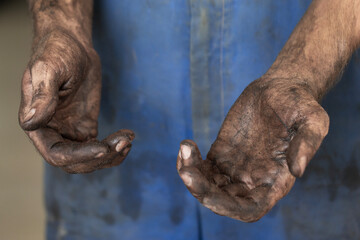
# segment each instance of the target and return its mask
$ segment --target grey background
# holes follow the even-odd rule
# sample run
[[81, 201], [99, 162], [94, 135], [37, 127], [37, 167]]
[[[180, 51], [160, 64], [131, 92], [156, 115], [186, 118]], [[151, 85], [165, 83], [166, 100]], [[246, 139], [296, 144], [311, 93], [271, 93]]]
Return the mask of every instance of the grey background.
[[44, 239], [44, 222], [43, 193], [43, 161], [30, 142], [18, 125], [17, 114], [20, 97], [20, 83], [22, 74], [29, 58], [32, 34], [30, 17], [28, 13], [26, 1], [13, 1], [0, 1], [0, 239], [13, 240], [39, 240]]

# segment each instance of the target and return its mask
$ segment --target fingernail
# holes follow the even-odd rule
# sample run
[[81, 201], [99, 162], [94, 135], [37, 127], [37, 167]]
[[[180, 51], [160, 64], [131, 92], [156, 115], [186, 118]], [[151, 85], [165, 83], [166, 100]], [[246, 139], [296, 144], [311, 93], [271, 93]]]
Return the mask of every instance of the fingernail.
[[23, 121], [26, 122], [30, 120], [34, 115], [36, 113], [36, 109], [34, 108], [32, 108], [25, 116]]
[[118, 142], [115, 148], [116, 151], [119, 152], [128, 144], [129, 144], [128, 141], [122, 140]]
[[105, 153], [103, 152], [98, 153], [95, 157], [95, 158], [99, 158], [105, 155]]
[[191, 149], [190, 147], [186, 145], [182, 145], [181, 148], [181, 155], [182, 159], [186, 160], [187, 159], [191, 156]]
[[191, 186], [192, 182], [192, 180], [191, 176], [187, 173], [183, 173], [182, 175], [181, 173], [181, 177], [183, 181], [186, 186]]
[[182, 158], [181, 151], [181, 149], [180, 149], [178, 154], [179, 158]]
[[300, 175], [303, 175], [304, 172], [307, 164], [307, 158], [306, 156], [302, 156], [301, 158], [300, 156], [299, 163], [300, 171]]

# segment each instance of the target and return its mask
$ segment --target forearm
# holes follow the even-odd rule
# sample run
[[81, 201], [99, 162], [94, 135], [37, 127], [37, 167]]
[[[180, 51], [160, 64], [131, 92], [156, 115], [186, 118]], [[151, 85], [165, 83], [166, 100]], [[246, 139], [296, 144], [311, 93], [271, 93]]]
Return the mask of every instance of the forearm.
[[310, 87], [316, 99], [320, 99], [335, 83], [353, 52], [358, 48], [360, 40], [360, 1], [356, 0], [314, 0], [305, 14], [293, 32], [272, 66], [265, 75], [271, 78], [285, 78], [302, 81]]
[[28, 0], [29, 5], [34, 21], [34, 45], [44, 36], [48, 33], [54, 30], [63, 30], [70, 33], [85, 46], [92, 46], [91, 36], [93, 0], [60, 0], [56, 1], [52, 0]]

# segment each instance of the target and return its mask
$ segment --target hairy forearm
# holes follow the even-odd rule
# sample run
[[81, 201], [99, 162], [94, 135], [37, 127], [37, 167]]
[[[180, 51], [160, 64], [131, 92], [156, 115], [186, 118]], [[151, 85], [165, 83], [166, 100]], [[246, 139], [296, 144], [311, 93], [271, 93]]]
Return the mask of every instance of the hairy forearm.
[[45, 35], [54, 30], [63, 30], [69, 32], [83, 44], [87, 46], [92, 46], [91, 35], [92, 16], [93, 0], [57, 0], [59, 1], [51, 0], [28, 0], [29, 6], [33, 17], [34, 27], [34, 45]]
[[313, 93], [315, 98], [319, 100], [335, 83], [353, 52], [358, 48], [360, 41], [360, 1], [356, 0], [314, 0], [304, 16], [296, 27], [272, 66], [265, 75], [271, 78], [285, 78], [302, 81], [309, 86]]

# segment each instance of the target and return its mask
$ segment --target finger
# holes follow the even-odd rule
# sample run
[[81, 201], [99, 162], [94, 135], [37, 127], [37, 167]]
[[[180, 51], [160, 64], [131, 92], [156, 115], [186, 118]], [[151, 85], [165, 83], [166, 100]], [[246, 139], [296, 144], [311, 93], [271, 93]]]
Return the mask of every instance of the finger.
[[191, 140], [183, 140], [180, 145], [179, 156], [178, 154], [177, 163], [177, 168], [178, 172], [183, 166], [194, 166], [201, 163], [202, 162], [202, 158], [199, 150], [195, 142]]
[[107, 164], [103, 165], [103, 168], [107, 168], [116, 166], [122, 163], [126, 157], [129, 153], [132, 147], [132, 142], [135, 137], [135, 135], [133, 131], [126, 129], [122, 129], [124, 130], [120, 130], [104, 139], [105, 140], [101, 141], [105, 143], [110, 147], [111, 153], [106, 156], [107, 158]]
[[47, 162], [52, 165], [60, 167], [83, 162], [87, 162], [94, 159], [99, 159], [101, 158], [110, 151], [108, 146], [103, 143], [98, 141], [80, 142], [73, 141], [63, 138], [59, 133], [52, 129], [48, 128], [41, 128], [34, 131], [26, 132], [36, 147]]
[[329, 126], [329, 118], [326, 112], [319, 105], [318, 110], [309, 115], [307, 119], [301, 123], [294, 138], [291, 141], [287, 153], [287, 160], [289, 167], [291, 173], [296, 177], [301, 177], [303, 174], [307, 165], [313, 157], [320, 146], [325, 136], [327, 135]]
[[197, 198], [203, 205], [217, 214], [230, 217], [239, 220], [246, 222], [252, 222], [261, 218], [271, 208], [270, 204], [275, 204], [270, 201], [266, 201], [266, 194], [270, 188], [261, 186], [250, 191], [246, 197], [234, 197], [207, 180], [205, 176], [195, 167], [183, 167], [179, 173], [186, 186], [193, 196]]
[[98, 159], [93, 159], [89, 161], [85, 162], [77, 163], [69, 165], [62, 167], [63, 170], [69, 173], [73, 174], [77, 174], [90, 173], [96, 170], [113, 167], [118, 165], [122, 163], [128, 154], [131, 148], [131, 146], [126, 148], [119, 152], [110, 152], [106, 154], [102, 157]]
[[195, 197], [201, 202], [203, 197], [206, 193], [210, 191], [211, 186], [209, 181], [206, 178], [200, 171], [199, 169], [195, 167], [185, 166], [178, 170], [179, 174], [184, 183], [188, 189], [191, 193]]
[[58, 89], [59, 89], [56, 72], [43, 61], [38, 61], [30, 68], [32, 69], [26, 71], [23, 77], [22, 84], [22, 99], [19, 112], [19, 121], [22, 128], [29, 131], [34, 130], [46, 124], [51, 118], [55, 112], [58, 101]]
[[106, 153], [105, 155], [98, 159], [94, 159], [86, 162], [82, 162], [69, 165], [63, 167], [64, 170], [69, 173], [89, 173], [100, 169], [113, 167], [118, 165], [122, 163], [130, 151], [132, 146], [131, 142], [134, 139], [135, 135], [131, 130], [124, 129], [116, 132], [106, 138], [101, 142], [109, 146], [110, 152]]
[[126, 129], [122, 129], [112, 134], [105, 138], [102, 142], [107, 144], [110, 148], [112, 151], [119, 152], [121, 151], [134, 140], [135, 136], [134, 132], [130, 130]]

